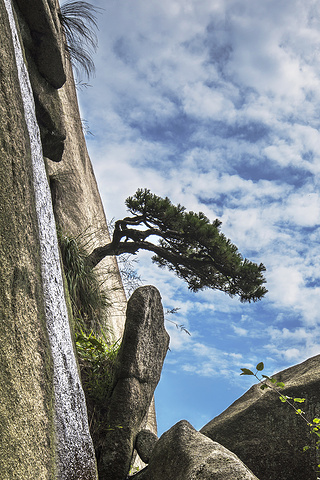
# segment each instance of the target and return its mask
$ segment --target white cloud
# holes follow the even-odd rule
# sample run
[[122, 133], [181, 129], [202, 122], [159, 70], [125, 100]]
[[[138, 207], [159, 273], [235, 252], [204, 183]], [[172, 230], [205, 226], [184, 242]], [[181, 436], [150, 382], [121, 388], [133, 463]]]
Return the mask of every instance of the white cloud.
[[227, 121], [234, 116], [233, 109], [234, 111], [234, 105], [229, 99], [225, 97], [224, 92], [221, 92], [208, 87], [202, 83], [199, 82], [187, 85], [183, 88], [183, 100], [184, 110], [187, 114], [195, 117], [221, 121], [223, 119]]
[[[236, 326], [237, 325], [232, 325], [232, 329], [233, 328], [235, 334], [239, 336], [247, 336], [248, 334], [248, 330], [244, 328]], [[233, 355], [235, 355], [234, 353]]]

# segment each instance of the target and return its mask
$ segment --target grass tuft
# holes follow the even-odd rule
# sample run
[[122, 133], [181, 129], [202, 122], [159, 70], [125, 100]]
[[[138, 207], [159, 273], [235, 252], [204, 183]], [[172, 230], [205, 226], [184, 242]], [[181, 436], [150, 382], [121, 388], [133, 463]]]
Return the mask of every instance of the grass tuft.
[[72, 305], [73, 315], [79, 327], [87, 332], [93, 331], [99, 332], [104, 319], [106, 316], [111, 303], [106, 291], [103, 288], [103, 280], [99, 279], [99, 274], [87, 264], [86, 259], [88, 255], [81, 241], [81, 236], [74, 237], [58, 231], [59, 244], [66, 278]]
[[59, 16], [61, 24], [65, 34], [66, 39], [65, 50], [73, 66], [77, 72], [84, 71], [88, 79], [94, 73], [95, 68], [92, 56], [97, 49], [98, 42], [96, 32], [98, 28], [96, 14], [102, 10], [85, 1], [73, 1], [67, 0], [60, 8]]

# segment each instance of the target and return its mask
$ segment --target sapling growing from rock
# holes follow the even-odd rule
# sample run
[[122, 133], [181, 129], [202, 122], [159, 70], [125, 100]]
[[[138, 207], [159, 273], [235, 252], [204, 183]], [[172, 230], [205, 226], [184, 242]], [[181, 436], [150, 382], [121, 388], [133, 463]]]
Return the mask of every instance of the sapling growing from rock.
[[[316, 450], [320, 450], [320, 418], [316, 417], [311, 421], [306, 417], [306, 413], [297, 405], [302, 404], [307, 400], [305, 398], [295, 397], [288, 396], [283, 394], [279, 389], [285, 388], [285, 383], [278, 381], [274, 378], [267, 375], [261, 374], [260, 377], [258, 372], [262, 372], [264, 369], [264, 364], [265, 363], [261, 362], [256, 365], [256, 373], [247, 368], [241, 368], [242, 373], [239, 375], [253, 376], [259, 381], [261, 390], [271, 389], [275, 393], [279, 396], [279, 400], [283, 403], [285, 403], [291, 407], [294, 411], [296, 415], [300, 416], [307, 425], [311, 434], [317, 437], [314, 447]], [[313, 447], [308, 445], [303, 447], [303, 451], [306, 451]], [[320, 469], [320, 464], [318, 464], [316, 468]]]

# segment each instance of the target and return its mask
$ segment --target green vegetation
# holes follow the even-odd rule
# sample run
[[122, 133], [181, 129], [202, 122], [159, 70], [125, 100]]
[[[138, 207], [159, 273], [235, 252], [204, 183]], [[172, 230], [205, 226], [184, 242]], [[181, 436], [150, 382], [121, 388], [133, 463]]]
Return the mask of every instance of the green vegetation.
[[103, 433], [106, 427], [105, 422], [105, 418], [108, 400], [112, 386], [114, 369], [118, 351], [120, 346], [120, 341], [111, 344], [103, 332], [99, 335], [95, 335], [93, 332], [87, 333], [80, 331], [76, 336], [76, 345], [81, 373], [82, 383], [86, 396], [90, 431], [96, 451], [104, 437]]
[[110, 395], [113, 380], [114, 368], [118, 351], [120, 346], [119, 342], [112, 343], [102, 327], [107, 317], [110, 303], [99, 274], [86, 262], [87, 254], [85, 248], [85, 235], [74, 237], [60, 231], [58, 235], [62, 261], [72, 307], [75, 326], [75, 341], [83, 388], [85, 393], [88, 413], [90, 432], [97, 452], [103, 440], [107, 428], [105, 420], [107, 411], [108, 399]]
[[[263, 285], [266, 281], [263, 275], [265, 268], [263, 264], [259, 265], [243, 258], [235, 245], [220, 232], [221, 222], [217, 219], [212, 222], [202, 213], [187, 212], [182, 205], [173, 205], [169, 199], [156, 196], [146, 189], [138, 189], [134, 196], [127, 198], [126, 205], [132, 216], [116, 221], [111, 243], [93, 250], [87, 259], [91, 267], [96, 265], [107, 255], [136, 254], [140, 249], [150, 251], [154, 253], [152, 260], [161, 267], [166, 267], [186, 282], [191, 290], [196, 291], [208, 288], [219, 290], [224, 292], [230, 296], [238, 296], [241, 302], [249, 302], [259, 300], [268, 292]], [[156, 244], [148, 240], [158, 236], [159, 240]]]
[[[316, 436], [314, 443], [312, 447], [308, 445], [303, 447], [303, 451], [307, 451], [311, 448], [320, 449], [320, 418], [315, 417], [312, 421], [306, 418], [306, 415], [304, 411], [295, 404], [303, 404], [307, 400], [304, 398], [296, 397], [292, 397], [285, 395], [283, 395], [279, 389], [285, 388], [285, 384], [276, 380], [276, 379], [263, 374], [259, 376], [258, 372], [262, 372], [264, 369], [264, 364], [265, 363], [261, 362], [256, 365], [256, 371], [255, 373], [249, 369], [245, 368], [241, 368], [242, 373], [239, 375], [251, 375], [255, 377], [261, 384], [260, 388], [263, 390], [270, 389], [279, 396], [279, 400], [283, 403], [288, 404], [294, 411], [296, 415], [299, 415], [309, 428], [309, 431], [312, 436]], [[316, 468], [320, 469], [320, 464], [318, 464]]]
[[112, 384], [112, 377], [114, 365], [119, 348], [119, 340], [111, 345], [104, 333], [100, 335], [96, 335], [92, 332], [87, 334], [81, 330], [76, 336], [76, 344], [82, 376], [83, 385], [88, 393], [89, 398], [100, 406], [104, 405], [106, 398], [106, 392], [109, 391]]

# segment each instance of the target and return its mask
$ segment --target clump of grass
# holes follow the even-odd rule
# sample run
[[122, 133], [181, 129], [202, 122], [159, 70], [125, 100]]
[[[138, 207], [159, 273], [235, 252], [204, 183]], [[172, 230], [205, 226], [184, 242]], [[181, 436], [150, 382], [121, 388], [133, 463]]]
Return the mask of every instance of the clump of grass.
[[76, 346], [79, 360], [82, 382], [86, 397], [90, 431], [96, 451], [98, 451], [100, 443], [103, 442], [106, 427], [105, 420], [107, 410], [108, 400], [111, 393], [115, 363], [120, 345], [119, 341], [110, 345], [106, 336], [103, 331], [98, 336], [92, 332], [88, 334], [81, 330], [76, 334]]
[[97, 38], [96, 31], [98, 27], [96, 14], [100, 12], [101, 9], [85, 1], [72, 1], [68, 0], [61, 5], [59, 15], [60, 20], [66, 39], [65, 50], [73, 66], [79, 74], [82, 69], [88, 78], [94, 73], [95, 68], [92, 56], [97, 48]]
[[103, 406], [111, 388], [113, 377], [113, 372], [115, 361], [119, 348], [119, 341], [110, 345], [107, 337], [103, 331], [98, 335], [92, 331], [88, 334], [81, 330], [76, 334], [76, 345], [82, 377], [83, 384], [90, 398], [94, 401], [96, 405]]
[[103, 281], [95, 270], [90, 267], [86, 261], [88, 255], [81, 241], [81, 236], [74, 237], [62, 232], [58, 232], [59, 244], [73, 312], [74, 319], [76, 320], [76, 329], [80, 327], [87, 332], [93, 331], [99, 332], [104, 319], [107, 315], [108, 309], [111, 304], [106, 291], [103, 287]]

